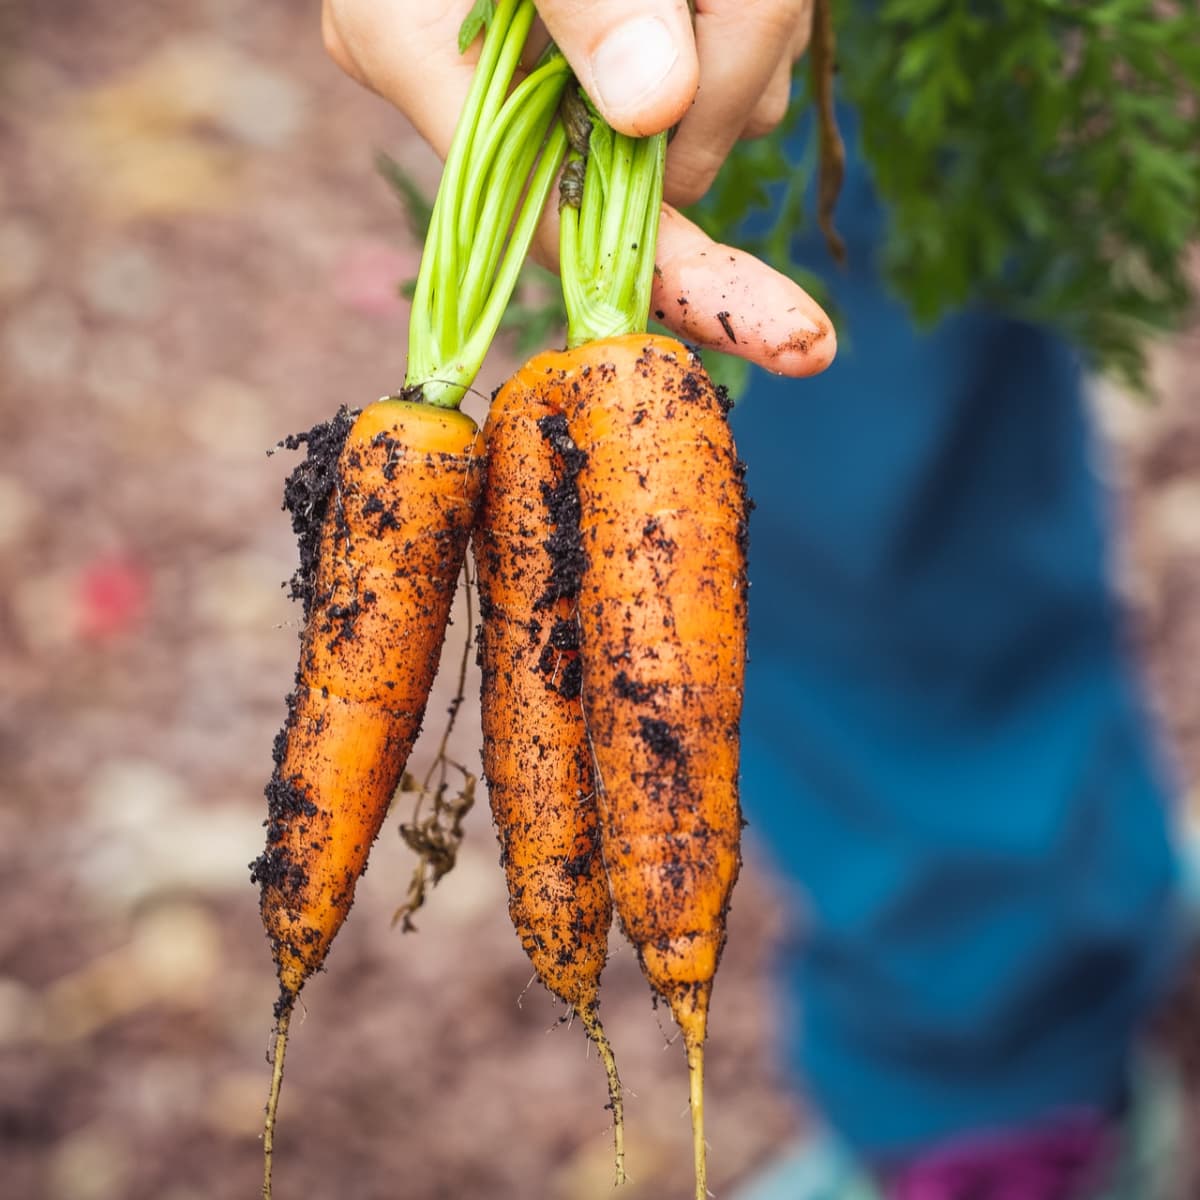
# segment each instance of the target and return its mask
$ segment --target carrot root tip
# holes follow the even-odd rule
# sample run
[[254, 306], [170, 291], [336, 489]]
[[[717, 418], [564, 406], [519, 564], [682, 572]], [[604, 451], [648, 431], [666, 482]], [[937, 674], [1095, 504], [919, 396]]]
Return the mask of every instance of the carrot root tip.
[[272, 1057], [272, 1076], [265, 1114], [263, 1137], [264, 1169], [262, 1195], [264, 1200], [272, 1200], [272, 1177], [275, 1124], [282, 1083], [293, 998], [290, 1002], [276, 1013], [275, 1036]]
[[614, 1164], [614, 1186], [621, 1186], [627, 1182], [625, 1162], [623, 1092], [612, 1049], [594, 1007], [583, 1007], [578, 1010], [581, 1020], [590, 1039], [595, 1046], [602, 1060], [607, 1077], [609, 1094], [609, 1106], [613, 1115]]
[[707, 1187], [706, 1148], [704, 1128], [703, 1074], [704, 1054], [704, 1042], [685, 1036], [689, 1081], [689, 1093], [693, 1143], [696, 1200], [705, 1200], [708, 1194]]

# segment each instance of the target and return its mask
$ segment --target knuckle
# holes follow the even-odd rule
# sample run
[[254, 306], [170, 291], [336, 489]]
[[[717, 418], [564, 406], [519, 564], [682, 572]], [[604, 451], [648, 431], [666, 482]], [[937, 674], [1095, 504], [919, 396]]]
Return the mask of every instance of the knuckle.
[[701, 200], [708, 191], [720, 168], [722, 159], [710, 153], [691, 154], [683, 161], [676, 163], [668, 162], [668, 171], [666, 185], [666, 197], [672, 204], [685, 207]]
[[356, 72], [340, 31], [339, 8], [338, 0], [324, 0], [321, 13], [321, 30], [323, 46], [328, 57], [342, 70], [348, 75], [355, 76]]
[[754, 138], [766, 136], [780, 125], [787, 113], [789, 102], [788, 90], [771, 87], [762, 97], [751, 113], [742, 135], [746, 138]]

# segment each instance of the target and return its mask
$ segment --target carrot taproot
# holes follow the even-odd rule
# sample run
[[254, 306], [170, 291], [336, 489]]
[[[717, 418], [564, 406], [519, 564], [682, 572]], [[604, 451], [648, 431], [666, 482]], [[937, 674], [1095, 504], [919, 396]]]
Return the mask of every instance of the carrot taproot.
[[535, 357], [505, 387], [531, 411], [561, 414], [572, 452], [578, 455], [578, 602], [582, 705], [593, 755], [604, 861], [616, 911], [652, 989], [666, 1000], [684, 1038], [689, 1068], [697, 1197], [707, 1192], [703, 1124], [703, 1053], [712, 983], [723, 946], [730, 893], [739, 870], [738, 735], [745, 659], [747, 506], [742, 472], [720, 398], [694, 354], [672, 339], [634, 333]]
[[[599, 981], [606, 960], [612, 905], [603, 863], [591, 756], [580, 699], [579, 627], [576, 612], [579, 576], [571, 529], [577, 529], [578, 512], [572, 461], [556, 450], [555, 424], [562, 416], [530, 402], [522, 388], [505, 387], [493, 398], [484, 431], [489, 466], [473, 543], [481, 611], [479, 646], [484, 772], [506, 877], [510, 918], [542, 984], [577, 1012], [605, 1065], [613, 1114], [616, 1183], [624, 1183], [623, 1098], [613, 1055], [598, 1015]], [[547, 520], [558, 519], [558, 532], [547, 537]]]
[[471, 418], [455, 410], [385, 399], [368, 407], [353, 421], [336, 460], [336, 483], [320, 523], [298, 672], [285, 723], [275, 745], [275, 768], [268, 786], [267, 848], [252, 865], [252, 877], [261, 884], [261, 909], [279, 976], [273, 1082], [264, 1135], [264, 1194], [269, 1195], [275, 1115], [291, 1010], [304, 983], [321, 965], [351, 906], [355, 891], [421, 725], [482, 484], [482, 438]]

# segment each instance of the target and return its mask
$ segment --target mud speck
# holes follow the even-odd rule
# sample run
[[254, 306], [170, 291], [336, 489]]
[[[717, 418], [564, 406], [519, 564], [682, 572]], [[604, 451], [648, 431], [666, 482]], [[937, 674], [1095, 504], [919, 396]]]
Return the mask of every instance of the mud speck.
[[343, 405], [330, 420], [319, 423], [306, 432], [290, 435], [279, 443], [279, 447], [292, 450], [306, 447], [306, 457], [292, 470], [284, 485], [283, 509], [291, 514], [292, 528], [296, 535], [299, 549], [299, 564], [287, 586], [291, 597], [301, 601], [305, 619], [309, 617], [313, 602], [322, 530], [330, 502], [335, 492], [338, 459], [357, 413]]

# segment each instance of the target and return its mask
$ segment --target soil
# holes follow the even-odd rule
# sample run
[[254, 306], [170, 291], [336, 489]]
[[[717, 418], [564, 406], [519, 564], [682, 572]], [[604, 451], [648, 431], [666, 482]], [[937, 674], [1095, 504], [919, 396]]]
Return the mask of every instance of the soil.
[[[432, 189], [435, 159], [388, 106], [340, 76], [321, 51], [316, 7], [271, 0], [62, 0], [8, 4], [0, 47], [0, 769], [0, 1193], [15, 1200], [192, 1200], [257, 1194], [275, 974], [245, 865], [261, 852], [271, 749], [295, 670], [301, 608], [287, 599], [297, 546], [279, 499], [297, 456], [265, 453], [286, 435], [393, 391], [403, 376], [407, 307], [395, 285], [416, 273], [417, 249], [372, 159], [383, 148]], [[458, 866], [420, 912], [413, 937], [389, 928], [414, 861], [390, 819], [325, 972], [308, 984], [292, 1033], [276, 1148], [276, 1195], [374, 1200], [595, 1200], [612, 1195], [606, 1079], [582, 1032], [538, 986], [508, 922], [495, 838], [483, 804], [470, 814]], [[1200, 778], [1200, 483], [1200, 336], [1167, 347], [1158, 366], [1165, 402], [1149, 410], [1102, 390], [1097, 402], [1123, 541], [1116, 569], [1132, 614], [1131, 634], [1185, 799]], [[776, 1036], [786, 1017], [773, 994], [768, 962], [802, 907], [769, 874], [751, 839], [714, 996], [707, 1067], [711, 1186], [717, 1196], [804, 1128], [803, 1103], [788, 1090]], [[603, 989], [603, 1016], [627, 1086], [628, 1200], [690, 1195], [690, 1137], [684, 1056], [665, 1010], [655, 1010], [632, 953], [615, 942]], [[1163, 1038], [1200, 1093], [1197, 974], [1163, 1016]], [[467, 615], [460, 596], [427, 726], [451, 703]], [[476, 718], [464, 707], [452, 756], [478, 774]], [[485, 396], [511, 365], [498, 353], [479, 384]], [[421, 777], [436, 747], [422, 744], [409, 767]]]

